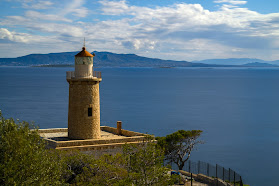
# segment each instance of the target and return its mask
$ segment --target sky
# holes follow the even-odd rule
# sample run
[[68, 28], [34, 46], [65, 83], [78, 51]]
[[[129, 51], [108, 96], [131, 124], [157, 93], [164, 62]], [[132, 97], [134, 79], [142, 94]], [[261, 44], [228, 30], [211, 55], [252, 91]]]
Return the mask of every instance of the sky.
[[256, 58], [270, 61], [279, 59], [279, 0], [273, 0], [168, 0], [50, 0], [0, 0], [0, 58], [17, 57], [35, 53], [53, 53], [79, 51], [83, 45], [84, 36], [86, 41], [86, 47], [89, 52], [96, 51], [105, 51], [117, 53], [131, 53], [148, 57], [164, 59], [193, 61], [207, 59], [236, 58]]

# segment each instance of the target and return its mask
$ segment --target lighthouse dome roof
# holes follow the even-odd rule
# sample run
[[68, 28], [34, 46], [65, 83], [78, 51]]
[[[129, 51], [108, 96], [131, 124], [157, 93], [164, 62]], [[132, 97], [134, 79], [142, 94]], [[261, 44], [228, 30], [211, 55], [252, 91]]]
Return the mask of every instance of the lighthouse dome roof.
[[87, 51], [86, 52], [86, 48], [84, 47], [81, 49], [83, 50], [74, 56], [79, 57], [93, 57], [93, 55]]

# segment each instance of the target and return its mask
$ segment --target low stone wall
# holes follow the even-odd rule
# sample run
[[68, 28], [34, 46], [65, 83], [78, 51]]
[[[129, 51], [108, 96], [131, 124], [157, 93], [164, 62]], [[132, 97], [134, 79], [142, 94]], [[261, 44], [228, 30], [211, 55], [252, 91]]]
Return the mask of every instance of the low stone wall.
[[[104, 154], [109, 154], [113, 155], [118, 153], [122, 153], [123, 149], [123, 145], [127, 143], [118, 143], [114, 144], [104, 144], [100, 145], [86, 146], [66, 147], [59, 147], [55, 149], [61, 150], [72, 151], [72, 150], [74, 151], [76, 150], [81, 151], [84, 153], [93, 155], [98, 157]], [[141, 145], [141, 142], [132, 142], [128, 144], [132, 144]]]
[[108, 139], [100, 140], [96, 139], [90, 140], [79, 140], [61, 141], [55, 141], [50, 139], [46, 139], [47, 142], [51, 144], [52, 147], [55, 143], [55, 147], [63, 147], [80, 146], [97, 145], [106, 144], [123, 143], [137, 142], [140, 141], [142, 142], [144, 140], [144, 136], [136, 136], [134, 137], [119, 138], [115, 139]]
[[38, 133], [51, 133], [64, 132], [68, 132], [68, 129], [66, 128], [50, 128], [48, 129], [40, 129], [39, 128]]
[[[202, 174], [192, 174], [192, 178], [196, 180], [197, 181], [208, 184], [208, 185], [213, 186], [233, 186], [233, 185], [222, 180], [218, 178], [217, 180], [217, 178], [213, 178]], [[188, 171], [179, 170], [179, 172], [183, 175], [188, 176], [186, 177], [191, 177], [191, 173], [187, 172]]]
[[93, 149], [89, 149], [86, 151], [82, 150], [82, 153], [89, 154], [95, 157], [96, 158], [98, 158], [105, 154], [114, 155], [116, 155], [118, 153], [123, 153], [123, 150], [122, 145], [120, 146], [115, 146], [112, 148], [102, 148], [102, 149], [100, 148], [92, 150]]
[[[129, 137], [136, 136], [145, 136], [146, 134], [141, 133], [127, 130], [121, 129], [122, 135], [125, 136]], [[117, 134], [117, 128], [106, 126], [101, 126], [101, 130], [104, 131], [110, 132], [114, 134]]]
[[[101, 129], [102, 131], [111, 133], [116, 135], [118, 136], [116, 137], [118, 138], [95, 139], [79, 140], [68, 140], [66, 139], [62, 141], [57, 140], [53, 138], [44, 138], [47, 144], [47, 148], [50, 148], [62, 150], [77, 150], [96, 155], [98, 156], [105, 153], [112, 154], [121, 153], [122, 151], [122, 146], [127, 143], [130, 144], [136, 144], [140, 145], [144, 141], [146, 134], [130, 131], [121, 129], [121, 135], [117, 135], [117, 133], [117, 128], [105, 126], [102, 126]], [[39, 131], [44, 137], [43, 133], [49, 134], [52, 133], [64, 133], [68, 131], [67, 128], [59, 128], [55, 129], [40, 129]]]
[[[38, 132], [41, 133], [51, 133], [64, 132], [68, 132], [68, 129], [66, 128], [51, 128], [49, 129], [39, 129]], [[135, 136], [144, 136], [148, 134], [146, 134], [137, 132], [121, 129], [123, 137], [124, 136], [130, 137]], [[106, 131], [117, 135], [117, 128], [113, 127], [106, 126], [102, 126], [99, 128], [103, 131]]]

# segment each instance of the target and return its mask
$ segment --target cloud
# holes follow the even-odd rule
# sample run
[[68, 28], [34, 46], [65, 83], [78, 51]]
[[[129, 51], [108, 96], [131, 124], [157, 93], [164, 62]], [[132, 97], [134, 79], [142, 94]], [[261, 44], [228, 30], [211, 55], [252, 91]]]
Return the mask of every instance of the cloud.
[[[91, 5], [88, 1], [85, 8], [85, 1], [72, 0], [62, 5], [52, 4], [52, 6], [57, 8], [53, 10], [28, 10], [22, 15], [8, 16], [0, 20], [1, 27], [5, 28], [14, 36], [14, 42], [17, 35], [17, 41], [24, 40], [28, 43], [31, 37], [41, 37], [42, 40], [37, 42], [45, 46], [52, 46], [51, 50], [57, 48], [54, 43], [64, 43], [59, 46], [66, 49], [79, 48], [82, 43], [82, 39], [85, 35], [87, 42], [87, 47], [93, 50], [117, 52], [120, 53], [133, 53], [150, 57], [156, 57], [168, 59], [185, 60], [196, 60], [208, 58], [238, 57], [269, 58], [278, 56], [275, 52], [278, 47], [279, 33], [279, 13], [263, 14], [238, 6], [245, 4], [247, 1], [220, 0], [216, 0], [215, 3], [225, 3], [216, 10], [212, 11], [206, 9], [200, 4], [196, 4], [178, 3], [167, 6], [158, 6], [154, 7], [136, 6], [131, 4], [127, 1], [108, 1], [110, 0], [99, 1], [99, 8], [93, 9], [99, 14], [90, 13]], [[2, 37], [10, 38], [11, 36], [2, 30]], [[48, 38], [53, 38], [53, 43], [47, 42], [43, 39]], [[21, 28], [20, 32], [14, 28]], [[268, 56], [266, 51], [271, 51]], [[91, 22], [88, 20], [96, 20]], [[14, 30], [18, 32], [9, 31]]]
[[30, 34], [17, 32], [13, 31], [9, 31], [8, 29], [4, 28], [0, 28], [0, 40], [4, 40], [13, 42], [18, 43], [30, 43], [47, 42], [52, 42], [55, 40], [52, 37], [36, 36]]
[[44, 0], [4, 0], [4, 1], [16, 3], [20, 3], [22, 7], [22, 8], [29, 9], [47, 9], [51, 7], [54, 3], [52, 1]]
[[46, 20], [53, 21], [59, 21], [68, 22], [72, 22], [72, 20], [62, 17], [58, 15], [50, 14], [43, 14], [39, 12], [35, 11], [28, 11], [25, 13], [26, 17], [28, 17], [34, 19]]
[[149, 50], [149, 49], [153, 50], [155, 47], [156, 43], [155, 41], [151, 41], [147, 39], [131, 39], [129, 40], [125, 40], [120, 42], [122, 46], [123, 46], [128, 49], [133, 49], [138, 50], [143, 48]]
[[12, 2], [16, 2], [21, 4], [22, 8], [27, 9], [46, 10], [50, 10], [51, 8], [52, 13], [55, 9], [56, 14], [61, 16], [63, 17], [69, 15], [71, 15], [77, 17], [86, 17], [88, 14], [89, 13], [88, 8], [83, 6], [84, 3], [85, 5], [85, 0], [61, 0], [57, 1], [51, 0], [6, 0], [4, 1]]
[[12, 27], [23, 27], [28, 30], [32, 32], [38, 32], [38, 31], [44, 35], [55, 34], [70, 37], [80, 37], [84, 36], [84, 32], [82, 28], [80, 26], [76, 25], [58, 23], [48, 22], [43, 22], [39, 19], [31, 17], [13, 16], [7, 16], [7, 19], [0, 21], [0, 25]]
[[227, 3], [235, 5], [243, 5], [247, 3], [247, 1], [233, 0], [215, 0], [214, 3]]
[[3, 28], [0, 28], [0, 39], [5, 39], [16, 42], [28, 42], [29, 40], [29, 35], [25, 34], [19, 34], [15, 32], [11, 32], [7, 29]]
[[72, 51], [76, 51], [80, 46], [80, 40], [72, 37], [65, 37], [61, 35], [59, 36], [43, 36], [23, 33], [12, 31], [8, 29], [4, 28], [0, 28], [0, 45], [1, 57], [16, 57], [25, 55], [29, 54], [40, 53], [63, 52]]
[[[108, 15], [129, 16], [129, 18], [115, 20], [103, 21], [101, 25], [106, 25], [105, 30], [108, 31], [109, 38], [115, 38], [124, 48], [136, 52], [141, 52], [148, 51], [154, 55], [154, 51], [170, 51], [169, 48], [174, 48], [182, 52], [181, 56], [193, 58], [204, 56], [204, 54], [212, 54], [209, 56], [218, 58], [222, 56], [231, 56], [238, 55], [243, 56], [245, 52], [250, 53], [257, 50], [261, 50], [267, 47], [271, 48], [276, 46], [272, 44], [272, 39], [278, 39], [279, 14], [261, 14], [255, 11], [252, 11], [247, 8], [241, 8], [235, 5], [242, 5], [247, 3], [247, 1], [243, 1], [223, 0], [215, 1], [215, 3], [228, 3], [231, 5], [225, 4], [216, 11], [210, 11], [205, 9], [199, 4], [191, 4], [181, 3], [170, 6], [150, 8], [130, 5], [125, 1], [105, 1], [101, 1], [103, 14]], [[197, 49], [195, 53], [188, 47], [184, 47], [180, 42], [192, 44], [193, 49]], [[153, 47], [148, 48], [144, 43], [148, 41], [156, 43]], [[114, 30], [118, 32], [122, 29], [121, 34], [114, 35]], [[214, 52], [209, 49], [218, 49], [223, 52]], [[208, 47], [193, 47], [196, 46], [204, 46], [205, 42]], [[121, 23], [122, 26], [119, 27], [114, 24]], [[113, 31], [109, 31], [111, 28]]]
[[62, 36], [69, 37], [83, 37], [84, 35], [83, 29], [77, 26], [70, 25], [64, 24], [48, 23], [42, 24], [43, 23], [36, 25], [30, 25], [30, 29], [31, 28], [38, 31], [42, 32], [51, 33], [59, 35], [61, 34]]
[[102, 12], [103, 10], [103, 14], [116, 15], [127, 13], [127, 11], [129, 8], [129, 6], [127, 5], [125, 0], [117, 1], [113, 1], [103, 0], [105, 1], [101, 1], [99, 2], [103, 5]]
[[23, 8], [28, 9], [47, 9], [51, 7], [54, 3], [50, 1], [45, 1], [39, 0], [41, 1], [24, 1], [22, 2]]
[[33, 2], [35, 0], [5, 0], [3, 1], [12, 2], [17, 2], [26, 3]]
[[82, 6], [85, 2], [84, 0], [73, 0], [69, 3], [65, 5], [67, 6], [63, 7], [63, 11], [62, 9], [60, 13], [59, 11], [59, 15], [65, 16], [69, 14], [73, 15], [77, 17], [85, 17], [87, 16], [89, 12], [87, 8]]

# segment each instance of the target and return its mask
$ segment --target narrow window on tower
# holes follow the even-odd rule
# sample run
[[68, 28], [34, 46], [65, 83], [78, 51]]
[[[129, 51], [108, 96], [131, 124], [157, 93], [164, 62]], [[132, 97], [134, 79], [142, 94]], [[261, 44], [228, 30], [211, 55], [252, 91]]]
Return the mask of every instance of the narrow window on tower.
[[92, 115], [92, 107], [89, 107], [88, 110], [88, 117], [91, 117]]

